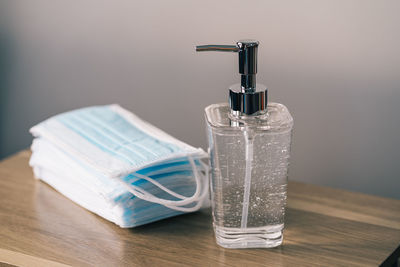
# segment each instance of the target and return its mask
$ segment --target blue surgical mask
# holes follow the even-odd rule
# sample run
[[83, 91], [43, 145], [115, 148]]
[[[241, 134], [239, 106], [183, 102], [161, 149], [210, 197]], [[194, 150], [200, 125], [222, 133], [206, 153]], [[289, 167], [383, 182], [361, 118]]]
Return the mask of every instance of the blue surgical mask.
[[[208, 192], [208, 167], [200, 160], [208, 156], [203, 150], [194, 148], [172, 137], [137, 117], [133, 114], [117, 105], [85, 108], [57, 115], [33, 127], [30, 132], [36, 137], [32, 146], [33, 153], [30, 163], [37, 177], [48, 183], [79, 204], [123, 227], [132, 227], [156, 220], [199, 209], [207, 198]], [[81, 185], [79, 190], [74, 189], [74, 185]]]

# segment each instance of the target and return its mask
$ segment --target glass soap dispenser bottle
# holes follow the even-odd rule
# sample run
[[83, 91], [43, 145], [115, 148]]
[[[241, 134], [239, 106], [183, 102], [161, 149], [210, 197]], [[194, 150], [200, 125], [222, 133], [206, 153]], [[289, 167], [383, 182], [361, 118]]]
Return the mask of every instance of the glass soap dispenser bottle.
[[284, 217], [285, 212], [287, 185], [287, 177], [293, 120], [288, 110], [284, 105], [276, 103], [267, 103], [267, 88], [263, 85], [256, 83], [258, 41], [252, 40], [241, 40], [235, 45], [204, 45], [196, 47], [196, 51], [219, 51], [238, 52], [239, 58], [239, 72], [241, 76], [241, 83], [233, 85], [229, 88], [229, 103], [214, 104], [209, 106], [205, 109], [210, 156], [211, 176], [210, 185], [212, 202], [213, 224], [217, 243], [221, 246], [227, 248], [266, 248], [279, 246], [283, 239]]

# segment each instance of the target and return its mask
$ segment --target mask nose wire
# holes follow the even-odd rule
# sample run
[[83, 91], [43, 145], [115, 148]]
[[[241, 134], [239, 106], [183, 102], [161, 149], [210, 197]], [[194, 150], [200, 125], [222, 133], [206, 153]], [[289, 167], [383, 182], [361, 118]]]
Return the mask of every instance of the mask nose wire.
[[[201, 206], [208, 192], [208, 166], [199, 160], [202, 169], [205, 173], [205, 175], [202, 175], [193, 159], [189, 155], [188, 159], [191, 165], [193, 173], [195, 178], [196, 186], [196, 191], [192, 196], [188, 197], [179, 194], [165, 187], [155, 180], [147, 176], [136, 173], [132, 174], [138, 178], [143, 179], [150, 182], [165, 192], [181, 200], [170, 200], [157, 197], [150, 193], [137, 186], [133, 185], [127, 181], [119, 180], [127, 189], [130, 192], [137, 197], [144, 200], [154, 203], [160, 204], [172, 209], [185, 212], [195, 211]], [[191, 204], [197, 202], [195, 206], [191, 207], [182, 207], [182, 206]]]

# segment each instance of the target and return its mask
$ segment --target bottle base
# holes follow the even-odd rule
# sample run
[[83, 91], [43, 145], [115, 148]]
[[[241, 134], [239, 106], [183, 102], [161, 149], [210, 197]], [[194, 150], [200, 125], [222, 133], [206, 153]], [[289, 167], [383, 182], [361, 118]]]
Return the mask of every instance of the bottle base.
[[217, 244], [225, 248], [271, 248], [276, 247], [282, 244], [283, 238], [283, 223], [278, 225], [269, 225], [261, 227], [237, 228], [231, 228], [216, 226], [214, 228], [216, 239]]

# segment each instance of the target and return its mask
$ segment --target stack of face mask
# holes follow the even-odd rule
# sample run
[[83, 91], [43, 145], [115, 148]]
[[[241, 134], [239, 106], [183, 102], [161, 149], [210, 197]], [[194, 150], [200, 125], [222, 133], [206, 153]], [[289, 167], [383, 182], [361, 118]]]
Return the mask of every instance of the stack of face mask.
[[34, 136], [30, 164], [33, 168], [35, 176], [48, 184], [64, 195], [85, 208], [123, 227], [133, 227], [180, 214], [198, 210], [208, 199], [208, 167], [200, 160], [208, 156], [203, 150], [194, 148], [174, 138], [117, 105], [84, 108], [54, 116], [33, 127], [30, 131]]

